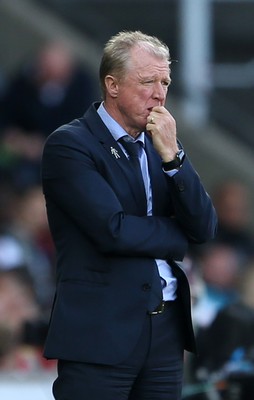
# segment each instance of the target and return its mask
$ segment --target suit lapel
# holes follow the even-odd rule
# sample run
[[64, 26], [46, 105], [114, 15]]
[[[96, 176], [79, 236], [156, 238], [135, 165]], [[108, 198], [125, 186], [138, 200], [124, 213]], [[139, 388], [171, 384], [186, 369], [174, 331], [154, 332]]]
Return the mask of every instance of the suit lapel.
[[93, 104], [87, 111], [84, 116], [84, 122], [88, 125], [89, 129], [98, 139], [101, 144], [110, 156], [111, 160], [114, 164], [116, 168], [120, 168], [125, 176], [127, 182], [120, 182], [124, 184], [126, 183], [129, 184], [130, 188], [132, 194], [135, 199], [138, 210], [138, 215], [147, 215], [147, 205], [144, 200], [144, 196], [142, 191], [134, 172], [133, 174], [133, 169], [124, 153], [123, 152], [119, 144], [115, 140], [108, 129], [102, 121], [97, 113], [96, 109], [97, 105]]

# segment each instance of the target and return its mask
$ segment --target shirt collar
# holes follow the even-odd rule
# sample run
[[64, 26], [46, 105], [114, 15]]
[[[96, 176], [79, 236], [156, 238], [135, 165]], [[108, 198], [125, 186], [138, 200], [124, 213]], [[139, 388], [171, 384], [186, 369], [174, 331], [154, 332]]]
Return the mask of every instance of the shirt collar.
[[[109, 130], [112, 135], [117, 142], [121, 137], [125, 136], [129, 136], [130, 140], [134, 140], [109, 114], [106, 110], [104, 106], [103, 101], [98, 108], [97, 111], [99, 115], [103, 122]], [[139, 140], [144, 146], [145, 138], [144, 132], [141, 132], [137, 139], [135, 141]]]

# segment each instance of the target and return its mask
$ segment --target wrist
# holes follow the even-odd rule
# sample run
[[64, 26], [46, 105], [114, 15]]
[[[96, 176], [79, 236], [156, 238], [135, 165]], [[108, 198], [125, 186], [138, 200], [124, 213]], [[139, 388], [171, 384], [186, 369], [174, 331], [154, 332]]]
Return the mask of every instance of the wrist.
[[181, 168], [182, 165], [185, 157], [185, 154], [183, 149], [181, 149], [177, 151], [174, 158], [166, 162], [164, 158], [162, 162], [162, 168], [165, 170], [163, 171], [168, 171]]

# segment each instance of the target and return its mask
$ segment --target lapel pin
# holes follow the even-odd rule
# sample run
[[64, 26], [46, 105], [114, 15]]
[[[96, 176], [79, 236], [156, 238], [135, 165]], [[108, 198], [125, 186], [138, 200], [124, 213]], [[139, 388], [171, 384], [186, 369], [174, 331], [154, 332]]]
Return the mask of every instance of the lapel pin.
[[118, 152], [115, 148], [111, 147], [110, 150], [111, 150], [111, 154], [115, 156], [116, 159], [120, 158], [120, 156]]

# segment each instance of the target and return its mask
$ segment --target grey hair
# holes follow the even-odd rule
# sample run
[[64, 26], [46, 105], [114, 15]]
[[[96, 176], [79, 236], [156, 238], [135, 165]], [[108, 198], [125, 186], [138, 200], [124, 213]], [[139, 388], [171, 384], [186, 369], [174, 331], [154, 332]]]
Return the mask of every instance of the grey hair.
[[124, 76], [128, 65], [130, 51], [134, 46], [138, 45], [156, 57], [167, 60], [170, 65], [170, 54], [168, 46], [155, 36], [151, 36], [138, 31], [123, 31], [110, 38], [110, 40], [105, 45], [99, 71], [100, 81], [103, 99], [105, 99], [106, 92], [105, 83], [105, 78], [109, 73], [120, 79]]

